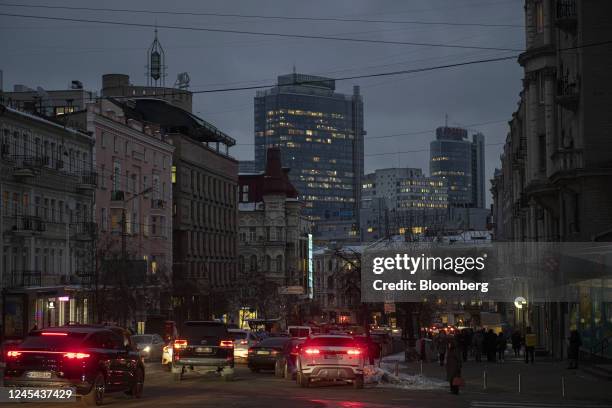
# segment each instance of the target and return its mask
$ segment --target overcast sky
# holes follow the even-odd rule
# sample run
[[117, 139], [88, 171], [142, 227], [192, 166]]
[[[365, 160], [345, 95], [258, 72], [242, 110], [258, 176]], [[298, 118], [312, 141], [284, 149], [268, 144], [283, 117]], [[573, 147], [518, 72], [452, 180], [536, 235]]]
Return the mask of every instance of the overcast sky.
[[[522, 72], [516, 60], [512, 60], [399, 76], [337, 82], [338, 91], [350, 93], [353, 85], [360, 85], [364, 99], [366, 172], [385, 167], [421, 167], [428, 173], [428, 148], [434, 132], [375, 139], [371, 137], [419, 132], [443, 125], [447, 113], [449, 125], [458, 126], [494, 122], [486, 125], [469, 127], [473, 131], [481, 131], [486, 137], [487, 190], [507, 132], [507, 123], [516, 106], [521, 85]], [[173, 85], [177, 74], [186, 71], [191, 77], [191, 90], [273, 83], [277, 75], [291, 72], [294, 64], [298, 72], [335, 76], [347, 76], [425, 67], [511, 55], [518, 52], [401, 45], [358, 43], [190, 31], [159, 28], [159, 38], [165, 50], [168, 69], [167, 85]], [[0, 16], [0, 69], [4, 74], [4, 90], [12, 90], [14, 83], [49, 89], [66, 89], [71, 80], [80, 79], [88, 90], [100, 90], [102, 73], [127, 73], [134, 84], [145, 84], [146, 51], [153, 38], [153, 29], [72, 22], [46, 21]], [[43, 4], [106, 8], [294, 16], [355, 18], [364, 19], [522, 25], [524, 3], [520, 0], [312, 0], [305, 1], [281, 0], [200, 1], [196, 0], [68, 1], [43, 2], [39, 0], [26, 0], [20, 4]], [[518, 49], [524, 48], [524, 30], [516, 27], [498, 27], [272, 20], [237, 17], [220, 17], [61, 10], [0, 6], [0, 13], [11, 13], [239, 30], [288, 33]], [[238, 92], [194, 95], [194, 112], [238, 140], [232, 154], [240, 160], [253, 159], [253, 99], [255, 90]], [[424, 150], [419, 152], [395, 153], [408, 150]]]

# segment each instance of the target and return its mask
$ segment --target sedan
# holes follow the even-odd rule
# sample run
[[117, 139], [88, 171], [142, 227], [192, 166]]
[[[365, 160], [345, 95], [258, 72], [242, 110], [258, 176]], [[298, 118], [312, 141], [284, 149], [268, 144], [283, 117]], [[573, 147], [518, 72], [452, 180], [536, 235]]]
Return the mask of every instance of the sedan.
[[278, 377], [282, 377], [288, 380], [294, 380], [296, 377], [296, 358], [299, 352], [301, 345], [306, 339], [294, 338], [287, 342], [286, 342], [281, 352], [277, 354], [275, 369], [275, 375]]
[[248, 350], [247, 364], [251, 371], [256, 372], [260, 371], [262, 369], [275, 370], [277, 356], [281, 353], [286, 343], [290, 341], [290, 338], [286, 337], [269, 337], [260, 342]]
[[137, 349], [145, 360], [155, 361], [157, 362], [161, 361], [164, 344], [162, 337], [157, 334], [145, 334], [141, 335], [132, 335], [132, 341], [136, 346]]

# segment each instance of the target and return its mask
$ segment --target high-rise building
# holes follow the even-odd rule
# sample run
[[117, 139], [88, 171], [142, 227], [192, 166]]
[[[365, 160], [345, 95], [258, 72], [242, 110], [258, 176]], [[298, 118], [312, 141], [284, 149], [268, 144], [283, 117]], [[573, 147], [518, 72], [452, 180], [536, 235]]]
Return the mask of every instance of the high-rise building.
[[358, 239], [358, 212], [363, 172], [363, 103], [358, 86], [354, 87], [352, 96], [335, 92], [335, 80], [327, 78], [294, 73], [279, 76], [277, 86], [257, 93], [255, 100], [255, 163], [258, 171], [263, 171], [266, 161], [266, 152], [268, 147], [278, 146], [281, 150], [283, 166], [292, 169], [288, 176], [305, 203], [305, 215], [315, 223], [317, 237], [324, 239]]
[[369, 241], [396, 235], [402, 235], [411, 236], [439, 230], [445, 228], [448, 206], [448, 191], [446, 180], [438, 178], [424, 176], [422, 170], [417, 168], [391, 168], [377, 170], [373, 173], [365, 175], [363, 179], [360, 215], [360, 222], [361, 240]]
[[484, 163], [484, 135], [479, 133], [472, 136], [472, 141], [468, 141], [468, 131], [462, 128], [443, 126], [436, 129], [436, 139], [430, 143], [430, 173], [432, 177], [446, 179], [448, 184], [448, 199], [450, 207], [475, 208], [485, 208]]

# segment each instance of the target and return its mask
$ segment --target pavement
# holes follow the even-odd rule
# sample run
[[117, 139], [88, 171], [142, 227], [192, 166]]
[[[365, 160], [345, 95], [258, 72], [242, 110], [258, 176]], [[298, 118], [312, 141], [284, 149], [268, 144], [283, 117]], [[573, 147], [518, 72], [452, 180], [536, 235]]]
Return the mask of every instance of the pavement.
[[[526, 365], [522, 360], [510, 361], [502, 364], [467, 362], [464, 366], [463, 374], [467, 383], [459, 396], [450, 394], [447, 388], [430, 390], [410, 389], [372, 384], [361, 390], [355, 390], [349, 385], [316, 385], [308, 389], [301, 388], [293, 381], [275, 378], [272, 372], [251, 373], [243, 364], [237, 366], [235, 382], [225, 382], [217, 376], [188, 373], [182, 382], [174, 382], [171, 374], [163, 370], [160, 364], [147, 364], [144, 395], [142, 399], [134, 400], [122, 394], [107, 394], [104, 405], [110, 407], [156, 407], [275, 408], [397, 408], [401, 407], [436, 408], [597, 408], [612, 407], [612, 384], [593, 379], [576, 370], [565, 370], [564, 364], [552, 362], [537, 362], [533, 365]], [[424, 363], [422, 372], [429, 377], [445, 379], [445, 371], [436, 363]], [[419, 363], [399, 364], [400, 376], [419, 374], [421, 367]], [[26, 407], [65, 407], [73, 404], [44, 403], [40, 404], [28, 403]], [[566, 398], [561, 397], [561, 375], [566, 379]], [[483, 389], [482, 378], [484, 369], [487, 373], [487, 388]], [[396, 363], [384, 361], [382, 367], [394, 369]], [[522, 391], [518, 394], [518, 373], [521, 373]]]

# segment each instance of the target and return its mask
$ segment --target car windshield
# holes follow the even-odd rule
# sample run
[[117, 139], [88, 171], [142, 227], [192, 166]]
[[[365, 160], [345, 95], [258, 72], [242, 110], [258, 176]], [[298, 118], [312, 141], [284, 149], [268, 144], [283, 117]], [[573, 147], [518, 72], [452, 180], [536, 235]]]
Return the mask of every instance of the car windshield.
[[289, 342], [289, 338], [283, 337], [270, 337], [261, 341], [258, 345], [258, 347], [282, 347], [288, 340]]
[[52, 332], [52, 335], [44, 334], [48, 332], [37, 332], [27, 336], [19, 346], [20, 349], [35, 350], [44, 350], [65, 351], [73, 349], [78, 346], [80, 346], [87, 334], [82, 332]]
[[136, 336], [132, 336], [132, 341], [137, 344], [147, 344], [152, 343], [152, 336], [148, 335], [134, 335]]

